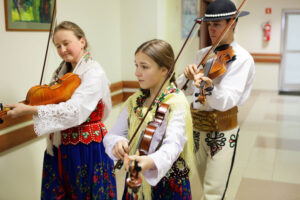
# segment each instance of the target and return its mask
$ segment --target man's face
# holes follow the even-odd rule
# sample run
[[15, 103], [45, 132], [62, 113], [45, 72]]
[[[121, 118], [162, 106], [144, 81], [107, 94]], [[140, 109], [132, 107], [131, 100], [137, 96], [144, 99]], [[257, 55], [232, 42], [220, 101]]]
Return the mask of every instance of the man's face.
[[[209, 35], [211, 39], [212, 43], [215, 43], [219, 36], [222, 32], [226, 26], [227, 25], [227, 21], [225, 20], [221, 20], [219, 21], [213, 21], [207, 22], [208, 26], [208, 29]], [[223, 37], [220, 43], [221, 44], [225, 44], [232, 41], [229, 41], [233, 33], [233, 29], [235, 26], [235, 22], [230, 28], [228, 31]]]

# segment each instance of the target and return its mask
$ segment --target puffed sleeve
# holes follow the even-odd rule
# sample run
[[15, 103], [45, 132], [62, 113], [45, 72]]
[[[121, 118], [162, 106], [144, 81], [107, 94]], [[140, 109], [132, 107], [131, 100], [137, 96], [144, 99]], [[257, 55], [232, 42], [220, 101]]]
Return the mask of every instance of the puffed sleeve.
[[[185, 77], [184, 73], [180, 75], [176, 80], [177, 87], [180, 89], [182, 89], [182, 92], [187, 96], [193, 95], [194, 91], [195, 91], [196, 87], [193, 80], [191, 80], [187, 83], [187, 87], [184, 91], [182, 88], [188, 79]], [[205, 49], [198, 50], [197, 52], [194, 60], [193, 63], [194, 64], [198, 66], [204, 56], [205, 53], [207, 52], [208, 48], [203, 48]], [[198, 70], [200, 71], [202, 68], [202, 66], [200, 66]]]
[[[193, 85], [193, 81], [190, 80], [187, 84], [187, 88], [185, 90], [183, 89], [182, 88], [182, 92], [187, 96], [193, 95], [195, 88], [194, 83]], [[177, 87], [181, 89], [184, 85], [188, 79], [186, 78], [184, 74], [181, 74], [176, 80]]]
[[111, 159], [116, 160], [118, 159], [113, 155], [112, 151], [114, 146], [117, 142], [121, 140], [125, 140], [128, 141], [127, 137], [128, 131], [128, 118], [127, 107], [125, 106], [118, 117], [114, 125], [108, 132], [105, 136], [103, 141], [106, 153], [108, 154]]
[[[81, 76], [81, 83], [77, 89], [74, 92], [71, 98], [65, 102], [62, 102], [58, 104], [50, 104], [42, 106], [38, 106], [38, 114], [33, 116], [34, 122], [34, 130], [38, 136], [54, 132], [59, 131], [82, 124], [94, 110], [96, 106], [100, 99], [107, 98], [107, 96], [110, 96], [109, 89], [109, 84], [105, 74], [99, 64], [93, 63], [93, 66]], [[105, 106], [111, 107], [111, 105], [107, 105]], [[109, 104], [110, 101], [106, 100]]]

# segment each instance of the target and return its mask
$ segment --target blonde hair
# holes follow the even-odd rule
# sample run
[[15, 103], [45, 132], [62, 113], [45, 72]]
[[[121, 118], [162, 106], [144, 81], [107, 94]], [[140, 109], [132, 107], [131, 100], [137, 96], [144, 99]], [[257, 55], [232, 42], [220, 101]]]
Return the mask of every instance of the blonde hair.
[[[84, 50], [87, 50], [88, 46], [88, 44], [84, 31], [76, 24], [72, 22], [68, 21], [64, 21], [62, 22], [58, 25], [56, 26], [54, 30], [53, 35], [55, 35], [55, 33], [61, 30], [68, 30], [73, 32], [76, 37], [80, 40], [82, 38], [86, 39], [85, 40], [85, 43]], [[54, 41], [54, 36], [53, 39]]]

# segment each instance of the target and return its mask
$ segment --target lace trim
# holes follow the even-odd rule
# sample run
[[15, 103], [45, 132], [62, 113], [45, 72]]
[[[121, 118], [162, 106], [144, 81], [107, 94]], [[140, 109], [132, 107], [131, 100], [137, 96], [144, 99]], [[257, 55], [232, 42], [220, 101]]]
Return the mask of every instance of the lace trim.
[[56, 131], [63, 129], [63, 125], [66, 125], [66, 122], [72, 122], [77, 119], [77, 117], [79, 113], [79, 111], [77, 107], [71, 104], [67, 103], [60, 103], [59, 106], [51, 104], [44, 106], [39, 106], [38, 109], [38, 117], [34, 116], [35, 123], [34, 124], [34, 129], [37, 135], [40, 136], [49, 133], [53, 132], [53, 130], [58, 130]]

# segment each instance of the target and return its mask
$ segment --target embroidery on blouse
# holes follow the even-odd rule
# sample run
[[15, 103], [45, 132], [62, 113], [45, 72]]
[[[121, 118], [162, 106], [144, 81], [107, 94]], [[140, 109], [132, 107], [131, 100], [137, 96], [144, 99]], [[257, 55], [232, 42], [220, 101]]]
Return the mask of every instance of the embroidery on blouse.
[[[136, 101], [136, 105], [134, 108], [135, 115], [136, 113], [138, 117], [141, 118], [143, 117], [143, 114], [142, 109], [146, 99], [149, 97], [149, 91], [144, 89], [140, 88], [141, 95], [137, 97]], [[163, 100], [164, 102], [164, 100], [168, 94], [175, 93], [179, 93], [180, 90], [176, 88], [174, 84], [172, 82], [161, 94], [160, 96], [156, 98], [151, 109], [151, 110], [157, 105], [158, 107]]]

